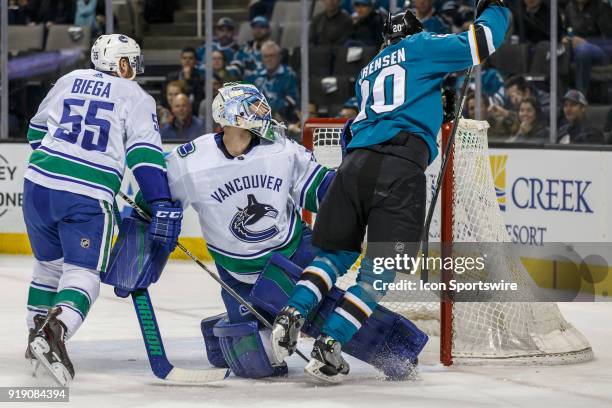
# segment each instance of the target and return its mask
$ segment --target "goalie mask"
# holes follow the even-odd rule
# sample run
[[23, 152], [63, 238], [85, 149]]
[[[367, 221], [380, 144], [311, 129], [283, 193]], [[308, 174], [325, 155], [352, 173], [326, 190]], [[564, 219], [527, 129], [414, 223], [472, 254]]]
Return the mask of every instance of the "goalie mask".
[[118, 34], [112, 34], [108, 35], [101, 35], [94, 43], [91, 50], [91, 61], [97, 71], [117, 73], [120, 77], [119, 66], [119, 62], [121, 58], [126, 58], [133, 71], [133, 75], [129, 79], [133, 79], [138, 74], [144, 73], [144, 66], [143, 59], [140, 47], [136, 41], [124, 35]]
[[402, 39], [406, 37], [420, 32], [424, 29], [422, 24], [410, 10], [406, 9], [405, 11], [394, 14], [389, 13], [385, 21], [383, 29], [383, 37], [384, 41], [383, 46], [385, 47], [398, 42]]
[[254, 86], [249, 84], [235, 83], [227, 83], [224, 87], [220, 89], [212, 104], [213, 118], [221, 127], [232, 126], [248, 130], [255, 135], [266, 140], [275, 141], [282, 137], [283, 132], [278, 132], [279, 128], [283, 126], [272, 119], [271, 109], [264, 95]]

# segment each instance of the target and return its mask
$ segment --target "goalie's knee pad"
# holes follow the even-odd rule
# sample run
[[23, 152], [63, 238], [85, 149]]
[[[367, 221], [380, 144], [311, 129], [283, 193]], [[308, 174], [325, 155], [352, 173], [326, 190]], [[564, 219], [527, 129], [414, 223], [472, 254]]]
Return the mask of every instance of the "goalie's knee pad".
[[231, 323], [226, 319], [221, 319], [213, 326], [213, 334], [217, 338], [225, 360], [234, 374], [240, 377], [251, 378], [260, 378], [274, 376], [282, 376], [287, 374], [288, 370], [285, 363], [279, 365], [273, 366], [268, 355], [270, 348], [270, 331], [267, 329], [260, 330], [259, 326], [257, 321], [253, 321], [236, 323]]
[[213, 329], [216, 323], [222, 319], [227, 318], [227, 314], [225, 313], [203, 319], [201, 323], [201, 329], [204, 339], [206, 353], [208, 361], [214, 366], [220, 368], [227, 368], [229, 367], [224, 357], [219, 340], [214, 334]]

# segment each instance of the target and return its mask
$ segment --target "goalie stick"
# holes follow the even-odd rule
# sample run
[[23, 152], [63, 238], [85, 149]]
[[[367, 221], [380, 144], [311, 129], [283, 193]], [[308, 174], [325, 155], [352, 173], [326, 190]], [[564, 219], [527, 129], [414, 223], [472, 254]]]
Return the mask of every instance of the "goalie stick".
[[[272, 324], [239, 294], [222, 280], [205, 265], [199, 260], [185, 247], [179, 242], [177, 242], [177, 247], [181, 250], [202, 269], [210, 276], [235, 299], [245, 307], [265, 326], [270, 329], [272, 329]], [[151, 222], [151, 217], [142, 209], [129, 197], [121, 191], [118, 192], [119, 196], [137, 211], [140, 216], [147, 221]], [[301, 357], [304, 361], [309, 362], [310, 360], [298, 349], [295, 350], [296, 354]]]
[[[221, 368], [199, 369], [185, 369], [177, 367], [170, 363], [166, 355], [161, 335], [150, 296], [147, 289], [131, 292], [131, 296], [145, 345], [150, 366], [154, 375], [160, 379], [176, 383], [187, 384], [203, 384], [222, 380], [229, 375], [229, 369]], [[115, 201], [113, 207], [114, 215], [117, 220], [122, 220]]]
[[166, 355], [164, 346], [155, 315], [153, 305], [147, 289], [143, 289], [131, 293], [132, 299], [145, 345], [149, 362], [154, 375], [160, 379], [172, 382], [184, 384], [204, 384], [222, 380], [229, 375], [229, 369], [223, 368], [197, 369], [187, 369], [176, 367], [170, 363]]

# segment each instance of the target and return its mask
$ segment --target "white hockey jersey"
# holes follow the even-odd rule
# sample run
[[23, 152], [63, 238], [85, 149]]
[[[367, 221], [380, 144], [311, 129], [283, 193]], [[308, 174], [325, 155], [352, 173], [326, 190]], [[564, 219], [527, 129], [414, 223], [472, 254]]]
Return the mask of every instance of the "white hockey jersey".
[[213, 259], [240, 281], [253, 283], [272, 253], [280, 252], [289, 257], [294, 253], [300, 242], [302, 231], [300, 211], [303, 207], [316, 213], [322, 193], [319, 189], [330, 170], [316, 163], [312, 154], [302, 146], [290, 140], [283, 143], [271, 143], [262, 141], [242, 156], [232, 158], [225, 150], [222, 140], [222, 134], [208, 134], [175, 149], [166, 157], [170, 189], [173, 199], [180, 200], [185, 208], [190, 205], [197, 211], [203, 236]]
[[142, 90], [136, 82], [113, 76], [91, 69], [74, 71], [60, 78], [46, 96], [29, 125], [28, 140], [34, 149], [24, 178], [52, 189], [67, 191], [111, 202], [120, 187], [126, 162], [133, 171], [147, 200], [169, 198], [155, 102], [153, 98]]

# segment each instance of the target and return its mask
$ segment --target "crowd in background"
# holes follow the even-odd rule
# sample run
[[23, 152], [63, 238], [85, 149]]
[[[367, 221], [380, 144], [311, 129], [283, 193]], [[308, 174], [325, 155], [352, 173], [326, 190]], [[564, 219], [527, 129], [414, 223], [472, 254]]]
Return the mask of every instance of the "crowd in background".
[[[299, 87], [300, 65], [289, 63], [289, 51], [273, 40], [272, 27], [279, 22], [272, 21], [275, 0], [253, 0], [248, 7], [252, 40], [242, 43], [237, 42], [239, 23], [228, 17], [219, 18], [215, 24], [211, 67], [206, 66], [205, 47], [186, 47], [181, 50], [178, 70], [167, 73], [159, 101], [158, 114], [163, 138], [190, 140], [205, 132], [205, 73], [209, 67], [213, 72], [213, 98], [224, 83], [238, 81], [253, 83], [266, 95], [276, 119], [287, 124], [291, 135], [299, 139], [301, 118]], [[608, 0], [560, 0], [557, 20], [558, 56], [561, 67], [557, 143], [612, 143], [612, 111], [607, 112], [604, 120], [594, 123], [589, 116], [591, 100], [600, 106], [609, 105], [612, 99], [607, 95], [607, 83], [596, 82], [591, 72], [598, 67], [612, 76], [612, 9]], [[395, 1], [398, 9], [411, 7], [427, 31], [442, 34], [463, 32], [474, 20], [474, 0], [322, 0], [323, 10], [313, 15], [309, 27], [310, 50], [327, 49], [336, 50], [349, 47], [378, 49], [381, 45], [383, 21], [390, 8], [390, 1]], [[487, 62], [482, 67], [482, 93], [479, 118], [490, 123], [489, 136], [494, 141], [533, 143], [549, 143], [550, 98], [548, 80], [524, 73], [508, 74], [494, 64]], [[10, 24], [66, 24], [89, 25], [99, 33], [104, 23], [103, 1], [89, 0], [10, 0]], [[550, 8], [547, 0], [506, 0], [513, 13], [513, 20], [506, 41], [507, 45], [525, 45], [529, 61], [550, 40]], [[352, 89], [357, 72], [365, 62], [340, 73], [349, 80], [349, 92], [341, 103], [332, 106], [333, 111], [322, 109], [326, 98], [312, 98], [308, 108], [309, 118], [321, 115], [351, 118], [357, 115], [359, 108]], [[172, 12], [179, 6], [177, 1], [145, 0], [145, 18], [151, 23], [172, 22]], [[463, 114], [469, 118], [477, 118], [476, 97], [473, 82]], [[463, 81], [463, 73], [456, 73], [445, 80], [445, 86], [458, 89]], [[322, 78], [323, 87], [332, 95], [344, 82]]]

